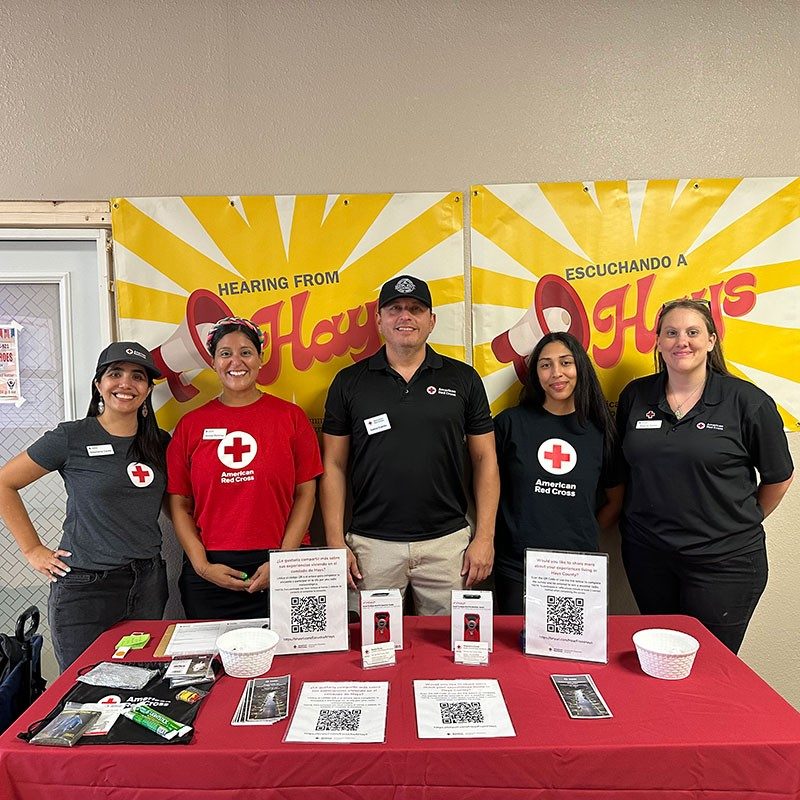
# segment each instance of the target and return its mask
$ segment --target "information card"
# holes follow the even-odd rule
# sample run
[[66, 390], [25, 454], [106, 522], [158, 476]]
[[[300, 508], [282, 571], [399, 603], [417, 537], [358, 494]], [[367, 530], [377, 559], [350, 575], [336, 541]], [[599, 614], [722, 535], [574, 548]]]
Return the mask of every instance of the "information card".
[[386, 716], [389, 682], [305, 682], [302, 687], [285, 740], [289, 742], [381, 742], [385, 741]]
[[525, 654], [605, 663], [607, 659], [607, 592], [608, 556], [603, 553], [589, 553], [527, 549], [526, 553], [525, 572]]
[[280, 654], [345, 650], [349, 648], [347, 605], [347, 562], [345, 549], [310, 548], [293, 551], [271, 551], [270, 556], [270, 614], [271, 628], [281, 637], [275, 653]]
[[498, 681], [493, 679], [479, 680], [414, 680], [414, 689], [418, 735], [420, 739], [433, 738], [476, 738], [511, 737], [516, 736]]

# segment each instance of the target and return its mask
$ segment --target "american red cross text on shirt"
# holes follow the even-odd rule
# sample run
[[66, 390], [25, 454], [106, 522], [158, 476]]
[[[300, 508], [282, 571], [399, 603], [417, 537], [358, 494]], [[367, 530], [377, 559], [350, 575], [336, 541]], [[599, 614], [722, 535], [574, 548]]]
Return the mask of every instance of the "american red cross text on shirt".
[[131, 473], [132, 477], [136, 478], [140, 483], [145, 482], [151, 475], [149, 469], [139, 464]]
[[553, 450], [549, 452], [544, 452], [544, 458], [550, 460], [554, 469], [561, 469], [562, 463], [568, 463], [571, 459], [570, 453], [566, 452], [562, 452], [560, 445], [554, 445]]
[[225, 447], [224, 451], [227, 455], [231, 455], [234, 461], [238, 462], [242, 461], [243, 455], [251, 450], [251, 446], [244, 443], [242, 439], [237, 437], [232, 440], [232, 444]]

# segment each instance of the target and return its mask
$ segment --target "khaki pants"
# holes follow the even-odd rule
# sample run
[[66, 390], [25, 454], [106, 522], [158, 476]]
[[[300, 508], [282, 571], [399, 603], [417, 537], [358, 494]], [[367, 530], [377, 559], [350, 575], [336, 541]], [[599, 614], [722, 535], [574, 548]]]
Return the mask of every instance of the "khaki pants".
[[404, 598], [406, 590], [410, 585], [416, 610], [419, 615], [450, 615], [451, 591], [464, 588], [464, 579], [461, 575], [464, 553], [470, 541], [470, 529], [466, 527], [451, 534], [434, 539], [410, 542], [397, 542], [381, 540], [350, 533], [346, 537], [346, 542], [357, 558], [360, 572], [363, 576], [358, 589], [400, 589]]

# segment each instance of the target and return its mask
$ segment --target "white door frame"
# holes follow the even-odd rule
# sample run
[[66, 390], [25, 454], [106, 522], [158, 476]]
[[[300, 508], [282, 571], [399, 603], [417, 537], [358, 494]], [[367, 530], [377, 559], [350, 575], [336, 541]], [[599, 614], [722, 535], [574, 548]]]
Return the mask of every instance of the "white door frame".
[[[96, 276], [100, 309], [100, 324], [103, 341], [112, 341], [113, 313], [110, 288], [112, 283], [110, 258], [109, 233], [108, 229], [70, 229], [0, 228], [0, 241], [94, 241], [96, 245]], [[67, 420], [75, 419], [76, 403], [75, 382], [73, 372], [74, 355], [71, 288], [69, 274], [64, 272], [45, 272], [33, 274], [27, 273], [3, 272], [0, 276], [0, 283], [42, 283], [58, 285], [61, 317], [63, 382], [64, 390], [64, 413]]]

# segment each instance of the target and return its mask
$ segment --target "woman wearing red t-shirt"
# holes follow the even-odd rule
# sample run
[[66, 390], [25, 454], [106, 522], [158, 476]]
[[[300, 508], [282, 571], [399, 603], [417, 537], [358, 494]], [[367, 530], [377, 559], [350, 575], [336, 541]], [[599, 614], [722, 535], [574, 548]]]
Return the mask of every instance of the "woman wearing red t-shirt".
[[268, 614], [269, 556], [270, 549], [297, 549], [306, 536], [315, 501], [315, 479], [322, 471], [317, 438], [305, 414], [298, 406], [258, 390], [257, 383], [263, 345], [263, 332], [249, 320], [230, 316], [213, 325], [206, 342], [223, 389], [219, 397], [181, 418], [167, 453], [169, 498], [174, 528], [186, 555], [179, 585], [188, 619], [245, 618], [262, 617]]

